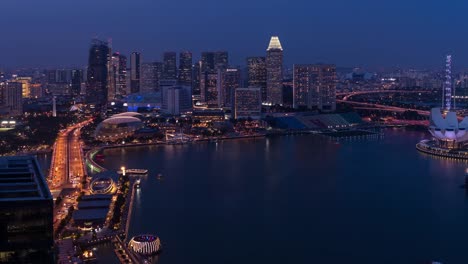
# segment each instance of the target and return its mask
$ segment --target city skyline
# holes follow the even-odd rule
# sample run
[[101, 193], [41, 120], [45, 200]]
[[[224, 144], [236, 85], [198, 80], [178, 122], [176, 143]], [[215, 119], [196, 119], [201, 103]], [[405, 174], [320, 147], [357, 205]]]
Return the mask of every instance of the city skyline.
[[[5, 26], [5, 34], [15, 39], [15, 43], [7, 41], [0, 44], [0, 67], [38, 66], [55, 67], [87, 64], [81, 54], [85, 53], [90, 39], [97, 37], [104, 39], [112, 38], [113, 49], [127, 55], [134, 51], [140, 51], [146, 61], [160, 60], [162, 52], [172, 50], [177, 51], [188, 50], [197, 55], [206, 50], [229, 50], [233, 65], [244, 65], [246, 57], [263, 55], [270, 35], [278, 35], [289, 52], [285, 53], [285, 65], [325, 62], [344, 67], [360, 66], [366, 68], [394, 67], [413, 68], [440, 68], [439, 59], [447, 54], [455, 54], [454, 68], [467, 68], [468, 52], [464, 48], [468, 40], [460, 34], [465, 24], [461, 11], [467, 8], [467, 3], [425, 3], [424, 12], [419, 12], [421, 1], [381, 3], [377, 4], [363, 0], [351, 3], [343, 1], [329, 1], [325, 3], [312, 3], [300, 1], [290, 4], [274, 1], [249, 3], [249, 9], [243, 9], [244, 2], [218, 4], [211, 0], [200, 3], [177, 1], [153, 3], [144, 2], [134, 3], [101, 1], [89, 10], [89, 1], [81, 1], [72, 5], [53, 0], [43, 1], [39, 5], [33, 1], [23, 0], [3, 3], [4, 14], [0, 19]], [[102, 8], [112, 8], [112, 12], [106, 13], [106, 19], [102, 19]], [[175, 18], [173, 14], [184, 17], [183, 21]], [[67, 45], [54, 45], [60, 41]], [[207, 13], [200, 19], [202, 10]], [[21, 7], [22, 12], [12, 12]], [[137, 14], [139, 19], [129, 19]], [[53, 10], [66, 10], [61, 13]], [[24, 5], [31, 7], [23, 10]], [[33, 20], [35, 27], [30, 26]]]

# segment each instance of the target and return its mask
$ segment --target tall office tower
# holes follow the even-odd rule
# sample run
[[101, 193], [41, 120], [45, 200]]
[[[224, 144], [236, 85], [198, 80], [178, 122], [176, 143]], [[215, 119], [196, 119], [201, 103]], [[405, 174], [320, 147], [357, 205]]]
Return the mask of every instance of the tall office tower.
[[201, 61], [198, 61], [198, 62], [194, 64], [194, 66], [192, 70], [192, 95], [194, 100], [200, 100], [200, 93], [201, 95], [200, 87], [201, 67]]
[[233, 101], [234, 90], [240, 87], [241, 79], [241, 72], [239, 68], [230, 67], [226, 69], [218, 69], [221, 73], [221, 81], [219, 86], [220, 88], [218, 92], [219, 93], [218, 100], [219, 100], [218, 107], [232, 107]]
[[32, 77], [16, 77], [12, 80], [14, 80], [14, 82], [21, 83], [22, 87], [22, 97], [25, 98], [29, 98], [31, 94], [30, 87], [30, 85], [32, 81]]
[[163, 55], [163, 62], [164, 66], [163, 75], [163, 79], [177, 79], [177, 65], [176, 56], [177, 58], [176, 52], [164, 52]]
[[22, 100], [23, 96], [22, 97], [23, 89], [23, 84], [19, 82], [8, 82], [6, 85], [5, 93], [4, 94], [4, 99], [5, 97], [4, 103], [6, 106], [10, 116], [17, 116], [22, 114], [23, 110], [23, 104]]
[[71, 71], [67, 69], [56, 69], [55, 78], [55, 83], [70, 83], [71, 79]]
[[71, 87], [70, 91], [72, 96], [76, 96], [80, 95], [81, 89], [81, 85], [83, 81], [83, 70], [77, 69], [72, 69], [71, 72]]
[[116, 89], [117, 97], [125, 96], [127, 93], [128, 88], [127, 87], [127, 58], [125, 55], [119, 54], [118, 57], [119, 63], [117, 76], [116, 85]]
[[0, 262], [5, 263], [53, 263], [53, 200], [46, 181], [41, 169], [36, 159], [31, 156], [11, 156], [9, 157], [0, 157], [0, 188], [1, 192], [0, 197]]
[[249, 118], [256, 119], [260, 119], [261, 117], [262, 100], [261, 99], [261, 88], [237, 88], [234, 93], [234, 115], [235, 119], [245, 119]]
[[447, 54], [446, 59], [445, 80], [443, 87], [443, 102], [442, 106], [445, 111], [450, 111], [452, 107], [452, 74], [451, 70], [452, 66], [452, 56]]
[[273, 105], [279, 104], [279, 105], [283, 104], [282, 95], [283, 63], [283, 49], [279, 40], [278, 36], [272, 36], [269, 45], [267, 49], [266, 64], [267, 78], [267, 101]]
[[150, 63], [143, 63], [141, 66], [141, 92], [159, 92], [160, 90], [160, 83], [162, 72], [163, 64], [160, 62], [154, 62]]
[[294, 65], [293, 84], [293, 106], [296, 108], [302, 107], [313, 108], [317, 108], [323, 111], [334, 111], [336, 108], [336, 69], [335, 65]]
[[217, 83], [221, 83], [221, 80], [216, 79], [215, 81], [213, 76], [220, 76], [218, 73], [218, 69], [225, 70], [228, 66], [228, 53], [224, 51], [218, 51], [216, 52], [202, 52], [201, 60], [200, 65], [200, 100], [209, 104], [218, 104], [218, 94], [217, 90], [213, 92], [213, 84], [216, 88]]
[[110, 49], [107, 42], [99, 41], [101, 40], [93, 39], [89, 52], [87, 75], [86, 100], [87, 104], [95, 104], [101, 106], [105, 106], [107, 102], [108, 76], [108, 67], [110, 59]]
[[262, 98], [262, 102], [267, 102], [267, 80], [266, 61], [266, 57], [247, 57], [247, 68], [248, 74], [247, 72], [248, 87], [256, 87], [261, 88]]
[[181, 86], [177, 85], [170, 87], [164, 87], [163, 93], [161, 111], [164, 113], [174, 115], [178, 115], [192, 111], [192, 105], [191, 86]]
[[141, 54], [137, 52], [132, 52], [130, 62], [131, 70], [130, 91], [132, 93], [138, 93], [140, 90], [140, 77], [141, 71], [140, 67], [141, 61]]
[[180, 85], [191, 86], [192, 86], [192, 53], [188, 51], [184, 51], [179, 53], [179, 65], [178, 80]]

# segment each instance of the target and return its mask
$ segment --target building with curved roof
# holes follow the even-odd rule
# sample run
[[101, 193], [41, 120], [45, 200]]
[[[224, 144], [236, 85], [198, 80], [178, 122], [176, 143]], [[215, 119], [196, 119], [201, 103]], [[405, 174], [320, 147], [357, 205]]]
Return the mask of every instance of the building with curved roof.
[[137, 253], [145, 255], [150, 255], [155, 254], [159, 252], [161, 248], [161, 244], [160, 240], [157, 236], [151, 235], [139, 235], [134, 237], [129, 241], [128, 246], [131, 250]]
[[430, 122], [429, 131], [434, 138], [436, 138], [441, 146], [452, 148], [462, 147], [464, 143], [468, 140], [468, 117], [466, 117], [460, 122], [459, 122], [455, 112], [448, 112], [444, 118], [440, 108], [432, 108], [430, 115]]
[[135, 131], [143, 127], [143, 123], [139, 118], [132, 116], [121, 115], [119, 116], [113, 116], [101, 122], [97, 127], [95, 131], [95, 139], [103, 141], [116, 141], [133, 135]]
[[122, 113], [116, 114], [111, 116], [111, 118], [118, 117], [132, 117], [139, 118], [141, 120], [143, 117], [143, 115], [137, 112], [124, 112]]

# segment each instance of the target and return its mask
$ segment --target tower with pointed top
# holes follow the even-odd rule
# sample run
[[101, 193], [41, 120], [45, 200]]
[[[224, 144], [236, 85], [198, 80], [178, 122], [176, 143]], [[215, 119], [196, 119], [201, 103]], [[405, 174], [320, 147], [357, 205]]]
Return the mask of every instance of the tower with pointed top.
[[283, 49], [279, 40], [278, 36], [272, 36], [270, 40], [269, 45], [267, 49], [266, 64], [267, 80], [267, 102], [273, 105], [280, 104], [278, 105], [283, 105], [283, 95], [282, 97], [283, 89], [283, 83], [282, 85], [283, 78], [283, 73], [282, 75], [283, 67]]

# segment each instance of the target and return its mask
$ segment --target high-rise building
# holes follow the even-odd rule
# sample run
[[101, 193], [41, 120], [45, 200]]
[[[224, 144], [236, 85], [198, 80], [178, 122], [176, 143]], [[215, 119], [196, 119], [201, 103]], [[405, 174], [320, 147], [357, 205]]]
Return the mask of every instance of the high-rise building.
[[220, 79], [221, 75], [218, 70], [225, 70], [228, 66], [228, 53], [224, 51], [218, 51], [216, 52], [202, 52], [201, 60], [200, 65], [200, 97], [201, 101], [210, 104], [214, 104], [218, 105], [218, 89], [219, 91], [218, 83], [221, 84], [221, 80]]
[[163, 62], [164, 66], [163, 73], [163, 79], [177, 79], [177, 62], [176, 60], [177, 56], [176, 52], [169, 51], [171, 52], [164, 52], [163, 55]]
[[201, 80], [200, 82], [201, 74], [201, 61], [197, 61], [199, 62], [195, 63], [193, 68], [192, 75], [192, 95], [194, 100], [201, 100]]
[[4, 94], [4, 105], [5, 105], [10, 116], [17, 116], [22, 114], [23, 110], [23, 104], [22, 100], [23, 96], [22, 97], [23, 91], [23, 84], [19, 82], [8, 82], [5, 87]]
[[109, 89], [108, 94], [108, 100], [113, 100], [122, 96], [126, 95], [127, 85], [126, 75], [127, 69], [127, 57], [117, 52], [112, 54], [111, 61], [110, 66], [111, 64], [111, 69], [108, 74], [111, 74]]
[[178, 80], [180, 85], [191, 86], [192, 86], [192, 53], [188, 51], [184, 51], [179, 53], [179, 65]]
[[78, 69], [74, 69], [72, 70], [71, 71], [71, 89], [70, 89], [72, 97], [73, 96], [77, 96], [80, 94], [81, 90], [81, 85], [83, 81], [83, 70]]
[[5, 263], [53, 263], [53, 200], [47, 184], [37, 161], [34, 157], [27, 156], [21, 157], [0, 157], [0, 258], [0, 262]]
[[296, 108], [304, 107], [311, 108], [317, 108], [323, 111], [334, 111], [336, 108], [336, 67], [333, 65], [294, 65], [293, 86], [293, 106]]
[[29, 98], [30, 96], [30, 86], [32, 79], [32, 77], [20, 77], [16, 76], [18, 77], [13, 78], [13, 81], [19, 83], [21, 83], [22, 87], [22, 97], [25, 98]]
[[241, 72], [239, 68], [229, 67], [225, 69], [218, 69], [221, 73], [221, 79], [218, 99], [219, 100], [218, 107], [232, 107], [233, 101], [234, 90], [240, 87], [241, 79]]
[[278, 36], [272, 36], [269, 45], [267, 49], [266, 64], [267, 80], [267, 102], [273, 105], [279, 104], [279, 105], [283, 104], [282, 96], [283, 88], [282, 84], [283, 74], [283, 49], [279, 40]]
[[130, 92], [132, 93], [136, 93], [140, 92], [140, 82], [141, 68], [140, 70], [141, 62], [141, 54], [137, 52], [132, 52], [130, 61], [131, 67], [131, 73], [130, 88]]
[[247, 57], [247, 65], [248, 77], [247, 75], [248, 83], [248, 87], [252, 87], [252, 88], [256, 87], [261, 88], [262, 98], [262, 102], [267, 102], [267, 80], [266, 61], [266, 57]]
[[94, 104], [102, 106], [106, 105], [107, 101], [108, 79], [108, 68], [110, 60], [110, 49], [107, 42], [104, 42], [96, 39], [92, 41], [89, 53], [87, 75], [86, 102], [90, 104]]
[[191, 86], [180, 86], [176, 85], [171, 87], [164, 87], [163, 90], [162, 104], [161, 111], [164, 113], [174, 115], [178, 115], [192, 111], [192, 105]]
[[164, 65], [160, 62], [154, 62], [150, 63], [143, 63], [141, 67], [141, 92], [159, 92], [160, 90], [160, 82], [162, 74], [163, 66]]
[[234, 115], [235, 119], [245, 119], [249, 118], [256, 119], [261, 119], [261, 110], [262, 106], [261, 95], [261, 88], [236, 88], [234, 94]]

